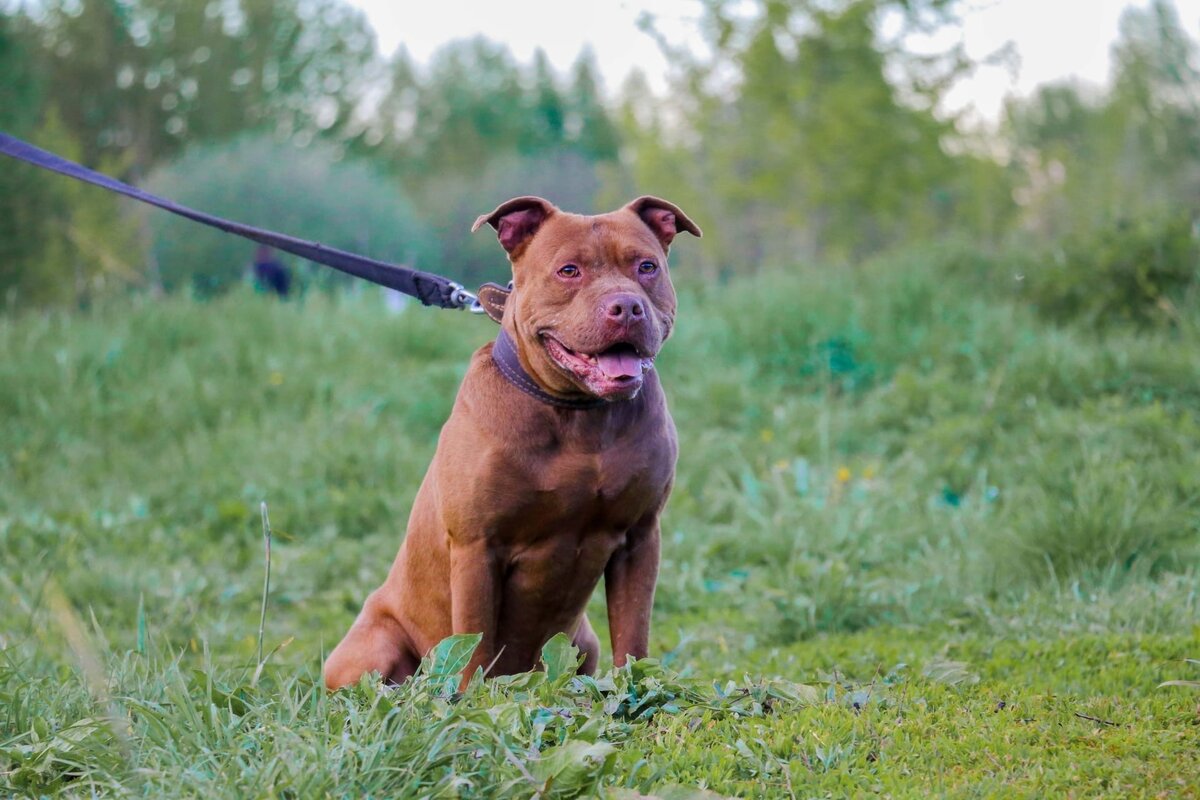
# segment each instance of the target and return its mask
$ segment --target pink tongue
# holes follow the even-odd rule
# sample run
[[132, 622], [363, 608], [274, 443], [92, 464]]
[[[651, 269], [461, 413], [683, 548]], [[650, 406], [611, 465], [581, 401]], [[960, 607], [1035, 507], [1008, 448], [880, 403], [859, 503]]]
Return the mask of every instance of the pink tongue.
[[613, 351], [597, 354], [597, 360], [600, 368], [607, 377], [612, 378], [641, 376], [642, 371], [641, 360], [634, 352], [627, 350]]

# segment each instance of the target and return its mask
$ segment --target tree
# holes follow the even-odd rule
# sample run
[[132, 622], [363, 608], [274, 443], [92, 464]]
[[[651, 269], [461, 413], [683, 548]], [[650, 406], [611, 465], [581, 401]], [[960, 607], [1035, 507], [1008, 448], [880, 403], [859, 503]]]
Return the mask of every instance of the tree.
[[[105, 282], [113, 279], [136, 282], [132, 223], [122, 214], [117, 201], [109, 194], [4, 158], [0, 171], [0, 297], [6, 307], [86, 302]], [[0, 130], [33, 139], [70, 158], [79, 158], [80, 148], [54, 109], [45, 110], [42, 87], [30, 60], [30, 33], [17, 18], [0, 15], [0, 120]]]
[[[913, 25], [926, 28], [948, 18], [952, 2], [759, 0], [747, 13], [745, 3], [707, 2], [704, 29], [711, 58], [700, 58], [666, 46], [671, 62], [680, 65], [673, 93], [683, 125], [659, 127], [661, 137], [674, 140], [671, 154], [656, 157], [671, 165], [670, 173], [656, 175], [670, 195], [698, 199], [734, 233], [726, 239], [718, 229], [710, 248], [723, 263], [793, 262], [798, 255], [849, 259], [906, 240], [933, 235], [956, 219], [968, 188], [960, 182], [960, 161], [945, 145], [956, 134], [952, 120], [939, 119], [933, 112], [947, 79], [933, 59], [921, 59], [908, 80], [893, 77], [905, 63], [896, 47], [885, 47], [878, 33], [884, 13], [899, 13]], [[645, 116], [644, 110], [632, 110], [627, 119]]]
[[210, 3], [205, 0], [46, 0], [25, 15], [26, 23], [34, 27], [39, 47], [33, 58], [47, 95], [59, 106], [69, 132], [82, 143], [84, 163], [95, 165], [101, 156], [130, 152], [129, 176], [135, 180], [161, 161], [178, 152], [185, 141], [209, 141], [267, 125], [303, 143], [318, 135], [341, 140], [362, 134], [362, 125], [356, 114], [381, 65], [375, 54], [374, 37], [362, 14], [335, 0], [243, 0], [237, 3]]
[[[182, 158], [155, 173], [148, 182], [151, 189], [192, 207], [384, 260], [433, 269], [438, 247], [418, 218], [413, 204], [393, 181], [362, 161], [341, 159], [336, 147], [324, 142], [302, 148], [264, 136], [248, 136], [226, 143], [192, 147]], [[243, 279], [254, 245], [236, 237], [197, 227], [193, 222], [155, 211], [151, 217], [154, 247], [163, 268], [164, 287], [171, 291], [187, 287], [204, 294], [218, 292]], [[311, 279], [326, 285], [340, 281], [334, 272], [321, 266]]]
[[1117, 222], [1185, 213], [1200, 213], [1200, 70], [1196, 65], [1198, 47], [1183, 31], [1172, 5], [1160, 0], [1147, 8], [1126, 10], [1113, 51], [1114, 72], [1110, 91], [1093, 94], [1069, 83], [1044, 87], [1028, 99], [1009, 104], [1005, 118], [1023, 170], [1021, 193], [1029, 226], [1049, 236], [1085, 232]]
[[573, 210], [592, 210], [600, 184], [600, 164], [615, 159], [618, 143], [617, 129], [605, 108], [593, 59], [585, 53], [573, 68], [569, 82], [558, 77], [542, 51], [535, 54], [532, 65], [520, 65], [505, 47], [481, 38], [449, 43], [435, 54], [426, 70], [417, 69], [403, 50], [392, 61], [390, 86], [379, 105], [379, 121], [372, 134], [379, 144], [363, 151], [387, 161], [419, 200], [420, 215], [438, 237], [449, 272], [465, 280], [505, 278], [505, 263], [487, 237], [469, 236], [469, 224], [477, 215], [513, 195], [539, 193]]
[[1177, 209], [1182, 205], [1200, 212], [1200, 50], [1183, 29], [1173, 4], [1158, 0], [1145, 9], [1130, 8], [1123, 16], [1120, 35], [1112, 51], [1116, 71], [1108, 110], [1109, 121], [1118, 124], [1122, 134], [1116, 184], [1125, 209], [1159, 214]]
[[558, 89], [556, 76], [543, 50], [538, 49], [535, 54], [533, 69], [533, 85], [530, 96], [528, 132], [520, 144], [521, 151], [526, 154], [533, 154], [559, 146], [565, 137], [567, 110], [562, 94]]
[[523, 93], [520, 71], [507, 48], [479, 37], [446, 45], [435, 54], [426, 74], [417, 83], [415, 101], [411, 103], [413, 120], [406, 136], [395, 144], [406, 159], [400, 166], [401, 175], [418, 169], [423, 175], [436, 176], [470, 174], [482, 169], [494, 153], [513, 153], [518, 151], [528, 125], [525, 111], [529, 105]]
[[566, 98], [566, 118], [564, 126], [565, 139], [590, 161], [607, 161], [616, 158], [619, 144], [618, 133], [605, 107], [601, 92], [601, 84], [594, 55], [591, 50], [585, 48], [572, 67], [571, 85]]

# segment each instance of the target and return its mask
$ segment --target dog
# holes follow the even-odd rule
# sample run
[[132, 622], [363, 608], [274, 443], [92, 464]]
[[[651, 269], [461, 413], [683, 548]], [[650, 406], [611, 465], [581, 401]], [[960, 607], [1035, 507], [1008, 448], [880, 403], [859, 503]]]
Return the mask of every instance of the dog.
[[669, 246], [680, 231], [699, 237], [702, 232], [677, 205], [646, 195], [613, 212], [592, 216], [564, 212], [545, 199], [529, 196], [511, 199], [475, 221], [472, 231], [490, 224], [513, 265], [511, 291], [492, 284], [481, 288], [480, 301], [502, 327], [496, 341], [482, 346], [473, 357], [412, 508], [406, 535], [384, 584], [368, 596], [356, 621], [325, 662], [323, 679], [332, 691], [373, 672], [396, 684], [415, 673], [424, 654], [450, 634], [479, 633], [482, 639], [463, 673], [462, 687], [481, 669], [490, 676], [535, 669], [544, 643], [564, 631], [583, 655], [580, 672], [595, 674], [601, 646], [584, 610], [603, 575], [614, 665], [647, 656], [651, 612], [661, 553], [659, 519], [672, 487], [678, 450], [676, 432], [653, 362], [676, 322], [676, 298], [666, 264]]

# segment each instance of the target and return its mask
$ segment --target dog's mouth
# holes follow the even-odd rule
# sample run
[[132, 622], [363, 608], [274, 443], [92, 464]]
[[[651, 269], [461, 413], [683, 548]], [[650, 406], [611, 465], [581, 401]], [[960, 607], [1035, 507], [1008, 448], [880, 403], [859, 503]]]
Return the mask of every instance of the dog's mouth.
[[561, 341], [544, 332], [541, 338], [547, 352], [556, 365], [573, 376], [586, 387], [589, 392], [601, 398], [613, 400], [633, 397], [641, 388], [645, 373], [653, 369], [655, 356], [646, 354], [634, 344], [627, 342], [618, 342], [596, 353], [586, 353], [568, 348]]

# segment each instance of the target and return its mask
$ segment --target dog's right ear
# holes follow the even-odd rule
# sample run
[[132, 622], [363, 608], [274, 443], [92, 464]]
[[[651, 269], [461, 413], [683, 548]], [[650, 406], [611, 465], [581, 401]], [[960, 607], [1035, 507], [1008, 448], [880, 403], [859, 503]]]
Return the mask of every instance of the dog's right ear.
[[496, 230], [501, 246], [511, 255], [536, 232], [546, 218], [558, 210], [553, 204], [542, 198], [534, 196], [524, 196], [508, 200], [489, 213], [478, 217], [471, 228], [472, 232], [476, 231], [485, 223], [490, 225]]

